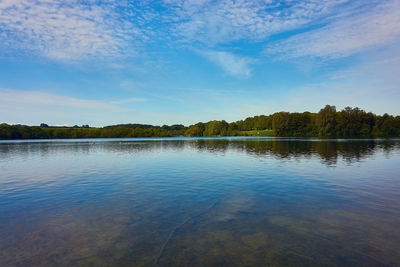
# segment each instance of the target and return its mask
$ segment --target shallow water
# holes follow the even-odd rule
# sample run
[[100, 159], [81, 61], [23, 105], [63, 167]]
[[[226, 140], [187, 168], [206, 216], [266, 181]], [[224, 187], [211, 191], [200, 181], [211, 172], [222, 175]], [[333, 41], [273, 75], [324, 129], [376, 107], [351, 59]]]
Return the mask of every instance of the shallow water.
[[291, 266], [295, 265], [320, 266], [395, 266], [400, 264], [400, 140], [332, 140], [265, 138], [167, 138], [163, 139], [129, 139], [8, 142], [0, 142], [0, 266], [26, 266], [39, 265], [62, 266], [90, 265], [147, 266], [227, 266], [248, 265]]

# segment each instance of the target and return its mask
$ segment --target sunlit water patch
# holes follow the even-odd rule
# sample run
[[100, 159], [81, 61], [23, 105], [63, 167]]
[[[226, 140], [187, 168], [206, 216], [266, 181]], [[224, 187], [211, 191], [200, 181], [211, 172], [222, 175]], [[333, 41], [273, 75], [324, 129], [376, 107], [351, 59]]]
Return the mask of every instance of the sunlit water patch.
[[85, 265], [151, 266], [155, 265], [206, 266], [267, 265], [274, 266], [301, 265], [314, 266], [397, 266], [400, 261], [400, 140], [336, 140], [249, 138], [220, 138], [214, 139], [168, 138], [166, 139], [84, 140], [25, 142], [0, 142], [0, 266], [22, 266], [43, 265], [62, 266]]

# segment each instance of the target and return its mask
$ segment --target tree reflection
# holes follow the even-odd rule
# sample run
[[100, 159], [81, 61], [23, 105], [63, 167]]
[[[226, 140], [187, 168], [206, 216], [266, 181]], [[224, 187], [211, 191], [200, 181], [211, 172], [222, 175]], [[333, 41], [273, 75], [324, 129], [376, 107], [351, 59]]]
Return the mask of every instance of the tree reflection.
[[88, 154], [102, 151], [107, 152], [132, 154], [133, 153], [145, 153], [157, 150], [166, 150], [179, 152], [185, 149], [193, 149], [200, 152], [213, 153], [225, 153], [229, 151], [233, 151], [250, 154], [259, 157], [274, 157], [280, 159], [302, 158], [319, 157], [323, 163], [332, 166], [336, 164], [340, 158], [350, 164], [361, 160], [374, 154], [379, 151], [383, 151], [388, 154], [400, 148], [400, 140], [396, 139], [367, 139], [353, 140], [299, 139], [288, 138], [266, 139], [260, 138], [250, 139], [207, 139], [200, 138], [196, 139], [164, 139], [153, 140], [149, 139], [135, 140], [130, 139], [124, 140], [108, 140], [104, 141], [88, 140], [84, 140], [68, 142], [36, 142], [0, 143], [0, 159], [6, 159], [16, 155], [21, 156], [28, 156], [33, 153], [39, 153], [43, 157], [48, 157], [53, 154], [62, 153]]

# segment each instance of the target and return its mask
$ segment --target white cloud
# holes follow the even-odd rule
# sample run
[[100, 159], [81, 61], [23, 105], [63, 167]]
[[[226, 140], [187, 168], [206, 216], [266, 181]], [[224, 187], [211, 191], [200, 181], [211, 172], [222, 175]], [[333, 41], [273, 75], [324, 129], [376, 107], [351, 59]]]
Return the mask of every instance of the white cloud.
[[118, 56], [122, 54], [132, 53], [125, 50], [132, 47], [132, 41], [147, 38], [144, 29], [140, 29], [125, 19], [115, 10], [119, 7], [112, 0], [101, 4], [96, 1], [88, 1], [70, 0], [66, 1], [58, 0], [2, 0], [0, 4], [0, 46], [4, 53], [15, 50], [20, 52], [49, 57], [53, 59], [63, 60], [78, 59], [96, 56], [99, 57]]
[[247, 78], [251, 76], [251, 71], [250, 64], [254, 63], [254, 60], [250, 58], [236, 55], [228, 52], [206, 50], [208, 51], [198, 51], [198, 53], [210, 61], [216, 64], [224, 70], [228, 74], [235, 77], [242, 78]]
[[58, 95], [37, 91], [25, 91], [6, 89], [0, 89], [0, 106], [7, 106], [11, 107], [17, 105], [31, 105], [47, 107], [61, 107], [72, 108], [95, 109], [99, 109], [111, 111], [122, 112], [127, 110], [118, 106], [101, 101], [95, 100], [90, 100]]
[[336, 20], [321, 28], [298, 34], [285, 40], [279, 41], [268, 47], [265, 51], [269, 54], [283, 58], [316, 57], [322, 57], [330, 59], [344, 57], [384, 46], [396, 42], [400, 40], [400, 1], [389, 1], [377, 6], [366, 12], [340, 17]]
[[128, 119], [127, 114], [131, 114], [132, 110], [118, 105], [119, 104], [99, 100], [87, 99], [65, 96], [36, 91], [28, 91], [5, 89], [0, 88], [0, 121], [13, 121], [18, 123], [22, 123], [28, 121], [36, 125], [42, 122], [47, 122], [54, 125], [67, 123], [69, 125], [90, 123], [100, 125], [115, 120], [116, 117]]
[[172, 20], [175, 24], [175, 34], [187, 42], [199, 41], [205, 44], [214, 45], [220, 43], [228, 43], [232, 41], [244, 39], [263, 40], [273, 34], [297, 28], [319, 19], [325, 18], [334, 8], [341, 4], [348, 2], [348, 0], [306, 0], [302, 1], [252, 0], [254, 1], [240, 0], [235, 1], [229, 0], [203, 0], [199, 1], [195, 0], [166, 0], [167, 6], [174, 11], [170, 15]]
[[[395, 0], [377, 10], [374, 9], [364, 17], [363, 11], [357, 16], [345, 16], [353, 14], [355, 6], [372, 6], [377, 0], [370, 1], [368, 5], [363, 1], [337, 0], [235, 0], [175, 0], [153, 1], [119, 1], [115, 0], [101, 1], [91, 0], [85, 1], [73, 0], [0, 0], [0, 46], [3, 55], [20, 53], [44, 56], [52, 59], [65, 60], [90, 58], [127, 56], [134, 54], [138, 50], [144, 51], [145, 43], [162, 40], [170, 43], [182, 42], [210, 49], [219, 44], [229, 44], [238, 40], [266, 42], [271, 35], [304, 28], [314, 24], [329, 23], [321, 29], [298, 35], [269, 48], [269, 53], [280, 53], [291, 57], [312, 54], [328, 54], [333, 57], [354, 51], [362, 47], [371, 46], [392, 40], [390, 34], [398, 28], [398, 1]], [[366, 32], [371, 34], [362, 35]]]
[[[157, 42], [161, 40], [166, 43], [166, 47], [175, 47], [182, 48], [182, 43], [198, 50], [204, 50], [200, 54], [219, 66], [229, 75], [246, 78], [251, 76], [252, 59], [224, 51], [222, 44], [229, 44], [229, 50], [234, 51], [231, 47], [240, 47], [245, 50], [245, 44], [234, 41], [267, 43], [272, 35], [284, 33], [276, 38], [283, 38], [292, 34], [291, 30], [307, 31], [270, 44], [265, 51], [276, 58], [292, 58], [311, 57], [339, 58], [396, 42], [400, 39], [400, 4], [398, 0], [373, 0], [369, 1], [331, 0], [197, 0], [131, 1], [109, 0], [105, 1], [89, 0], [0, 0], [0, 55], [24, 56], [29, 54], [46, 57], [57, 60], [96, 59], [108, 57], [112, 58], [114, 68], [122, 69], [126, 66], [115, 61], [116, 56], [122, 58], [135, 54], [138, 49], [142, 55], [148, 50], [151, 55], [160, 59]], [[158, 65], [146, 58], [146, 68], [151, 69]], [[157, 47], [156, 53], [150, 46], [156, 43]]]
[[116, 104], [117, 105], [122, 104], [137, 103], [141, 102], [145, 102], [150, 101], [146, 98], [137, 97], [133, 98], [126, 98], [121, 100], [113, 101], [112, 100], [112, 104]]

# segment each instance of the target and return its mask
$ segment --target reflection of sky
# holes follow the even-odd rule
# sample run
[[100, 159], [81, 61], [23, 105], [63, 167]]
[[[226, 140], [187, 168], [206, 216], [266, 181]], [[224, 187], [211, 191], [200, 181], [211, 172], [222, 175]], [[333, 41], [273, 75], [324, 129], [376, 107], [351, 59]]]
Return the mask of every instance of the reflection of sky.
[[[112, 216], [128, 216], [126, 220], [145, 232], [150, 230], [145, 225], [155, 223], [159, 229], [161, 240], [171, 227], [186, 221], [206, 220], [209, 225], [228, 223], [239, 218], [245, 221], [243, 214], [257, 221], [266, 216], [275, 216], [270, 220], [276, 223], [293, 226], [289, 218], [299, 217], [310, 223], [311, 214], [333, 212], [330, 216], [351, 219], [366, 227], [373, 217], [379, 215], [386, 222], [385, 227], [392, 230], [391, 221], [399, 218], [400, 186], [398, 179], [400, 154], [397, 146], [393, 146], [390, 154], [379, 145], [360, 158], [360, 153], [349, 153], [358, 157], [356, 161], [349, 161], [349, 156], [340, 156], [334, 164], [326, 164], [319, 154], [312, 149], [306, 149], [303, 157], [299, 151], [295, 156], [281, 158], [272, 151], [264, 154], [256, 151], [253, 143], [246, 151], [246, 143], [231, 143], [207, 142], [200, 145], [194, 141], [146, 142], [137, 142], [44, 143], [13, 144], [0, 146], [0, 226], [0, 236], [4, 237], [19, 228], [35, 232], [44, 222], [62, 226], [65, 216], [79, 225], [96, 217], [98, 231], [104, 231], [102, 224], [109, 225]], [[124, 223], [117, 232], [131, 229]], [[19, 242], [16, 236], [12, 242]], [[380, 234], [379, 226], [375, 231]], [[141, 238], [150, 238], [144, 234]]]

